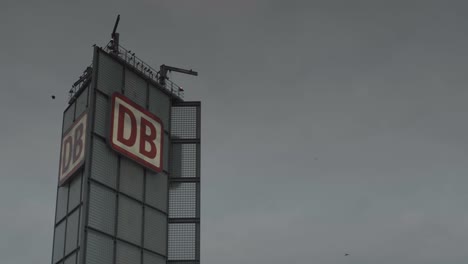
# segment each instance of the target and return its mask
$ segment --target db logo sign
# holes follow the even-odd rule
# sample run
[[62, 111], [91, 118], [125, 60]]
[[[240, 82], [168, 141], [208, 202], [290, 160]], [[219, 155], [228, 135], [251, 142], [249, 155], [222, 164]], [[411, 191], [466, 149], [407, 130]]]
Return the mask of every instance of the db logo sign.
[[133, 102], [129, 99], [118, 93], [114, 93], [112, 97], [111, 126], [110, 132], [111, 146], [114, 150], [157, 172], [162, 171], [163, 127], [160, 119], [140, 106]]
[[60, 159], [59, 180], [59, 184], [62, 185], [80, 166], [84, 163], [85, 155], [85, 143], [86, 135], [87, 115], [85, 112], [82, 116], [77, 119], [73, 125], [63, 137], [62, 139], [62, 143]]

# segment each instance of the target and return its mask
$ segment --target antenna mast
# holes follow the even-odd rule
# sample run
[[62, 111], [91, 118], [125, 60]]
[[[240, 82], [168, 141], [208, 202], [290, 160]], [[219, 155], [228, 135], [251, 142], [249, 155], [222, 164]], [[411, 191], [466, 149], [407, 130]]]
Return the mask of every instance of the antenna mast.
[[117, 17], [111, 36], [111, 40], [109, 44], [109, 47], [112, 52], [118, 54], [119, 46], [119, 33], [116, 32], [120, 19], [120, 13]]

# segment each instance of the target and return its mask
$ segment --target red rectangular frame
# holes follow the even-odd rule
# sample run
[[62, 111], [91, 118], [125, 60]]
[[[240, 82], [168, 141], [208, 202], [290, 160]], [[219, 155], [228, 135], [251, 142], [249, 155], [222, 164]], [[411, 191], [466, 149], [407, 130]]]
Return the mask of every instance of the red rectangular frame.
[[[163, 168], [164, 144], [164, 129], [163, 124], [160, 118], [155, 115], [139, 105], [123, 95], [117, 92], [112, 94], [111, 114], [110, 119], [111, 119], [109, 133], [109, 143], [112, 149], [118, 152], [153, 171], [158, 172], [162, 172]], [[161, 125], [161, 131], [160, 164], [160, 168], [142, 159], [136, 155], [114, 144], [112, 140], [114, 125], [114, 119], [115, 99], [118, 98], [122, 100], [154, 120]]]
[[[82, 161], [75, 166], [66, 176], [61, 179], [60, 178], [61, 169], [62, 165], [62, 147], [63, 149], [62, 143], [64, 142], [61, 142], [60, 156], [59, 167], [59, 176], [58, 174], [59, 182], [59, 186], [61, 186], [67, 182], [71, 177], [76, 172], [82, 167], [85, 162], [86, 158], [86, 152], [84, 153], [84, 157]], [[64, 137], [71, 131], [72, 131], [75, 126], [80, 122], [82, 118], [87, 115], [87, 111], [85, 111], [75, 120], [72, 126], [68, 129], [66, 131], [62, 136], [62, 140], [60, 141], [63, 141]], [[85, 140], [89, 140], [85, 137], [87, 137], [87, 133], [85, 130], [84, 133]], [[88, 127], [88, 120], [87, 119], [86, 124], [86, 129], [90, 129]], [[83, 151], [87, 151], [85, 146], [82, 146], [84, 147]]]

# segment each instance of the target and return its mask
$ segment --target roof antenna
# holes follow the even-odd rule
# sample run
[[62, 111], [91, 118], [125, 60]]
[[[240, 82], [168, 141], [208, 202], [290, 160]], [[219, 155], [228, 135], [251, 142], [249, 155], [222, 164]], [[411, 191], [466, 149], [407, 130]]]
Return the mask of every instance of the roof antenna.
[[109, 49], [114, 53], [118, 54], [119, 46], [119, 33], [116, 32], [120, 19], [120, 13], [117, 17], [111, 36], [111, 40], [109, 45]]

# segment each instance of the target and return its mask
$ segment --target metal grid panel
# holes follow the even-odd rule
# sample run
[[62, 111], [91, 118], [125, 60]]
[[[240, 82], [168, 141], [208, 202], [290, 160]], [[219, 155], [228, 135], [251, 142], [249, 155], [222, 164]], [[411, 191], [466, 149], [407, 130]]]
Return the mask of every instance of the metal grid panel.
[[113, 239], [109, 237], [103, 235], [89, 230], [88, 232], [87, 239], [86, 264], [113, 264], [113, 256], [114, 246]]
[[109, 95], [110, 95], [114, 92], [121, 92], [122, 88], [123, 66], [107, 55], [106, 56], [103, 52], [99, 52], [99, 61], [97, 83], [97, 89]]
[[114, 192], [96, 184], [92, 183], [90, 185], [88, 221], [89, 226], [109, 234], [114, 234], [115, 211], [116, 195]]
[[106, 137], [108, 134], [109, 121], [108, 121], [110, 114], [110, 104], [108, 98], [103, 95], [99, 93], [96, 93], [96, 100], [94, 126], [94, 132], [103, 137]]
[[74, 121], [75, 103], [72, 103], [65, 111], [63, 117], [63, 128], [62, 133], [65, 134], [69, 128], [70, 128]]
[[169, 218], [194, 218], [198, 217], [197, 212], [197, 183], [182, 183], [174, 182], [170, 184], [169, 195]]
[[144, 251], [143, 254], [143, 264], [166, 264], [166, 259], [163, 257], [147, 251]]
[[170, 142], [171, 144], [170, 138], [168, 133], [164, 133], [163, 142], [164, 145], [163, 150], [163, 170], [169, 171], [169, 156]]
[[62, 263], [67, 264], [76, 264], [77, 255], [78, 254], [74, 253], [73, 254], [66, 258], [64, 262]]
[[174, 143], [176, 144], [172, 144], [171, 171], [171, 177], [187, 177], [189, 178], [198, 177], [198, 164], [199, 166], [198, 157], [199, 152], [198, 148], [198, 144], [180, 144]]
[[168, 176], [164, 173], [154, 173], [148, 171], [146, 178], [146, 203], [163, 211], [167, 213], [167, 204]]
[[148, 207], [145, 207], [145, 219], [144, 242], [144, 247], [153, 251], [161, 254], [166, 255], [167, 226], [167, 216], [162, 213]]
[[173, 106], [171, 114], [171, 134], [174, 138], [183, 139], [195, 139], [199, 138], [198, 132], [197, 121], [198, 111], [199, 107], [195, 106]]
[[120, 191], [141, 201], [143, 198], [143, 189], [144, 171], [142, 167], [134, 162], [128, 159], [123, 157], [120, 161], [120, 183], [119, 185]]
[[142, 205], [130, 199], [123, 196], [119, 196], [118, 223], [118, 229], [117, 234], [120, 239], [126, 240], [133, 243], [137, 245], [141, 245], [142, 221], [142, 214], [143, 210]]
[[146, 108], [147, 88], [147, 84], [145, 80], [141, 78], [136, 74], [127, 69], [126, 68], [125, 75], [125, 85], [124, 92], [125, 96], [129, 98], [136, 103], [144, 108]]
[[149, 111], [156, 115], [156, 116], [160, 118], [163, 123], [163, 127], [167, 130], [169, 128], [170, 106], [170, 97], [158, 88], [152, 85], [150, 85], [149, 90]]
[[73, 251], [73, 250], [77, 248], [78, 233], [79, 227], [79, 220], [80, 210], [78, 209], [68, 216], [67, 221], [66, 236], [65, 251], [65, 255], [66, 255]]
[[119, 241], [116, 246], [116, 264], [137, 264], [141, 263], [141, 252], [139, 248], [120, 241]]
[[53, 259], [53, 263], [55, 263], [61, 259], [63, 258], [64, 254], [65, 231], [65, 221], [63, 221], [55, 228], [54, 239]]
[[69, 212], [79, 205], [81, 201], [81, 197], [82, 179], [82, 172], [79, 172], [79, 175], [73, 177], [73, 178], [70, 183], [69, 192], [68, 211]]
[[75, 115], [75, 119], [81, 115], [86, 109], [88, 104], [88, 92], [89, 88], [87, 86], [78, 97], [76, 101], [76, 108]]
[[57, 198], [56, 211], [56, 223], [62, 219], [66, 216], [68, 199], [68, 188], [69, 190], [68, 184], [65, 185], [58, 188]]
[[116, 181], [118, 169], [118, 162], [117, 155], [106, 144], [103, 140], [93, 137], [92, 155], [91, 174], [91, 178], [92, 178], [106, 185], [115, 189], [116, 185]]
[[196, 260], [196, 223], [170, 223], [169, 226], [168, 256], [168, 260]]

